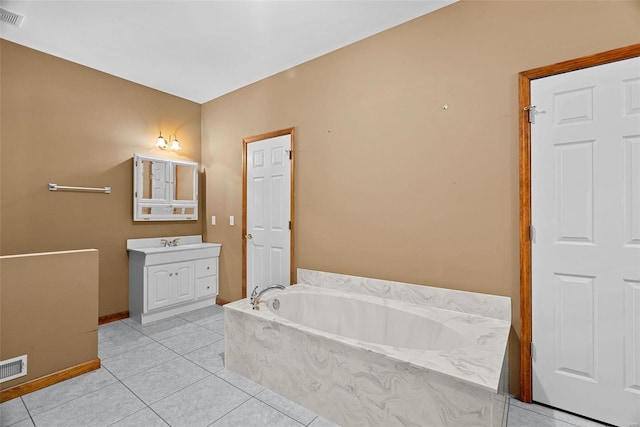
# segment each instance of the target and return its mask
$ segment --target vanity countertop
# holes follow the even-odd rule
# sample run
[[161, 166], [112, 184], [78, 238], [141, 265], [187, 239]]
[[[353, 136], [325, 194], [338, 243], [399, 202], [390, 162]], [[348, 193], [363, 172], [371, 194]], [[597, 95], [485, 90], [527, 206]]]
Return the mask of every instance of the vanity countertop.
[[209, 243], [203, 242], [205, 243], [179, 244], [176, 246], [170, 246], [166, 247], [162, 246], [147, 247], [135, 248], [128, 248], [129, 251], [140, 252], [146, 254], [164, 253], [189, 250], [211, 248], [220, 248], [222, 244], [216, 243]]
[[[143, 257], [147, 259], [148, 264], [151, 258], [153, 263], [164, 262], [176, 262], [195, 257], [198, 258], [209, 256], [219, 256], [222, 244], [216, 243], [202, 242], [202, 235], [192, 235], [190, 236], [174, 236], [150, 238], [132, 239], [127, 239], [127, 250], [136, 257]], [[165, 246], [165, 242], [178, 240], [176, 246]]]

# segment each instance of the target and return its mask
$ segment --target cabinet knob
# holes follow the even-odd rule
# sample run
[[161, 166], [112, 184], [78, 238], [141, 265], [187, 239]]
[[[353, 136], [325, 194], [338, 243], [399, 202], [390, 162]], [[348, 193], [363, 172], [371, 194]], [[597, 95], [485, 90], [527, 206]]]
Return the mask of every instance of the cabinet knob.
[[178, 273], [178, 272], [176, 272], [175, 274], [177, 277]]
[[211, 268], [209, 267], [205, 268], [208, 270]]
[[210, 289], [210, 286], [207, 286], [207, 289]]

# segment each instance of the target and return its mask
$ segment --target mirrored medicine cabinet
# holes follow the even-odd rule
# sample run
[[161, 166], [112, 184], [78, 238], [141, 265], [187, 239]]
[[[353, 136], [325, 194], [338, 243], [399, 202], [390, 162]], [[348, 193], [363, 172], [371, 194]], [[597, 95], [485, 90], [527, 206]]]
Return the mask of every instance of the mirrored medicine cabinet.
[[135, 154], [133, 160], [134, 180], [133, 178], [134, 211], [133, 216], [135, 221], [147, 221], [198, 220], [198, 164], [194, 162], [161, 158], [144, 155]]

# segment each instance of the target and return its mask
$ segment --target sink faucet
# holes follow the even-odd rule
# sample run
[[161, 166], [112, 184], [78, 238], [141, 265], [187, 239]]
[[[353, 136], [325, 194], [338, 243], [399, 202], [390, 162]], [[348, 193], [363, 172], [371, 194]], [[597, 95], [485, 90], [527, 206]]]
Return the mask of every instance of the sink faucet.
[[177, 246], [177, 245], [180, 240], [180, 238], [176, 238], [172, 240], [162, 239], [160, 241], [163, 247], [173, 247]]
[[254, 310], [258, 310], [260, 309], [259, 304], [260, 304], [262, 295], [268, 291], [275, 289], [279, 289], [284, 290], [286, 286], [280, 285], [273, 285], [264, 289], [259, 292], [257, 292], [259, 286], [256, 286], [252, 292], [250, 300]]

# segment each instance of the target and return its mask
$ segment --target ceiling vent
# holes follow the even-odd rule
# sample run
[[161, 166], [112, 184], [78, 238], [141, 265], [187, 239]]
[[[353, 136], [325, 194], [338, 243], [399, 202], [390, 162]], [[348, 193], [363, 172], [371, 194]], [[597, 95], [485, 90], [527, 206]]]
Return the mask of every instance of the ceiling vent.
[[0, 8], [0, 22], [5, 22], [15, 26], [18, 27], [20, 26], [23, 20], [24, 16], [14, 13], [3, 8]]

